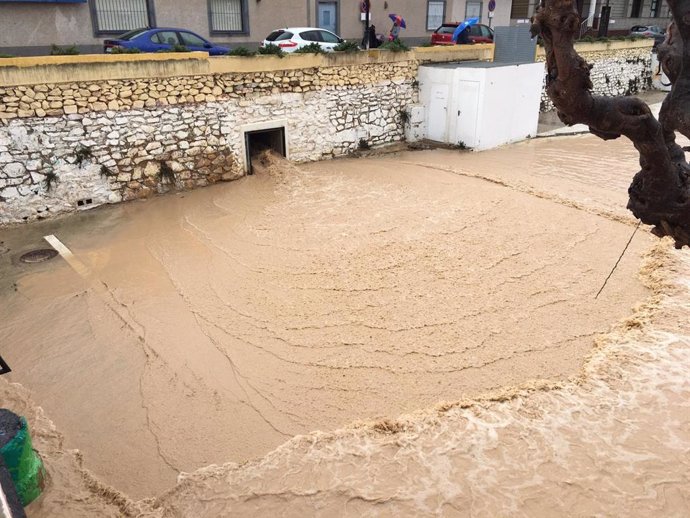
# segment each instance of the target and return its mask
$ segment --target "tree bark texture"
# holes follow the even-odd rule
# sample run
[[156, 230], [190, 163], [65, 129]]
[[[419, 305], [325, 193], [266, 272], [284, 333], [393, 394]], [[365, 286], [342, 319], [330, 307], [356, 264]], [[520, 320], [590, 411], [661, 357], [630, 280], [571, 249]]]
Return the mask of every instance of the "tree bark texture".
[[658, 122], [646, 104], [636, 97], [605, 97], [592, 95], [591, 67], [574, 49], [574, 37], [579, 32], [580, 19], [576, 9], [576, 0], [542, 0], [532, 20], [531, 34], [540, 36], [545, 48], [547, 69], [546, 88], [561, 121], [568, 125], [586, 124], [593, 134], [605, 140], [618, 138], [622, 135], [630, 139], [640, 155], [640, 170], [634, 177], [629, 189], [628, 209], [645, 224], [653, 225], [653, 233], [661, 237], [667, 235], [673, 237], [678, 248], [690, 244], [690, 167], [686, 161], [684, 151], [675, 141], [676, 130], [690, 139], [690, 0], [668, 0], [674, 20], [668, 30], [665, 41], [659, 46], [658, 55], [663, 68], [672, 83], [672, 89], [663, 102]]

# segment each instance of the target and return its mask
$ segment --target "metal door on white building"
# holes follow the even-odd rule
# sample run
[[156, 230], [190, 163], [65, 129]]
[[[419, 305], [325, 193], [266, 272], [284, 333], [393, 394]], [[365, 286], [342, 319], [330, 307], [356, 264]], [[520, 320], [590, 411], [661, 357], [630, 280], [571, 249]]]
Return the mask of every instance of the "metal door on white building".
[[431, 94], [429, 107], [428, 130], [428, 139], [439, 142], [445, 142], [447, 138], [448, 116], [448, 108], [449, 86], [446, 84], [434, 83], [431, 87]]

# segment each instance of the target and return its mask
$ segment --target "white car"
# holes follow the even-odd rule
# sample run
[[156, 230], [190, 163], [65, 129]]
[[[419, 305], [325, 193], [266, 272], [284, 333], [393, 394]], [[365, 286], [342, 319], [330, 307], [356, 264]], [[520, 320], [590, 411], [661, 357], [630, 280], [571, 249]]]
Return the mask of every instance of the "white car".
[[323, 50], [329, 52], [334, 50], [332, 49], [344, 40], [335, 34], [325, 29], [309, 27], [298, 27], [296, 28], [286, 28], [274, 30], [260, 45], [262, 47], [272, 44], [279, 46], [285, 52], [293, 52], [312, 43], [318, 43]]

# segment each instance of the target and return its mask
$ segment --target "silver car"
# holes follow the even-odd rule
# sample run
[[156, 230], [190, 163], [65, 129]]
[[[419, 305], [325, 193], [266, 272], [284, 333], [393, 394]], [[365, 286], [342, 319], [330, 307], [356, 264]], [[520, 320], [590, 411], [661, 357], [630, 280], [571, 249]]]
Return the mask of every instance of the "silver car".
[[638, 25], [632, 27], [630, 31], [630, 35], [635, 36], [642, 36], [652, 38], [655, 40], [655, 45], [660, 43], [664, 41], [665, 36], [665, 32], [663, 28], [659, 26], [649, 25]]
[[295, 28], [286, 28], [274, 30], [259, 46], [263, 47], [269, 44], [277, 45], [285, 52], [293, 52], [312, 43], [316, 43], [325, 51], [333, 51], [333, 48], [344, 41], [344, 40], [335, 34], [325, 29], [309, 27], [297, 27]]

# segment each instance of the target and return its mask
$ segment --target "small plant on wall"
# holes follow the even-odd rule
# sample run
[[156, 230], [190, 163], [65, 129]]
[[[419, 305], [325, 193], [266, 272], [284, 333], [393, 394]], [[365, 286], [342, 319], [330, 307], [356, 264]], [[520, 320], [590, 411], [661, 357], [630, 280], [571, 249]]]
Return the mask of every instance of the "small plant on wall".
[[318, 43], [314, 42], [300, 48], [295, 51], [295, 53], [304, 54], [325, 54], [325, 51]]
[[274, 44], [268, 44], [258, 49], [258, 54], [263, 55], [274, 55], [282, 58], [286, 54], [283, 49], [278, 46]]
[[78, 166], [81, 168], [84, 161], [93, 157], [93, 153], [92, 149], [88, 146], [84, 146], [82, 145], [77, 148], [75, 152], [75, 160]]
[[44, 174], [44, 186], [47, 192], [51, 191], [59, 181], [58, 175], [53, 171], [49, 171]]
[[388, 50], [394, 52], [405, 52], [411, 50], [401, 39], [397, 39], [386, 43], [379, 48], [383, 50]]
[[234, 48], [227, 53], [228, 56], [232, 56], [251, 57], [256, 55], [256, 52], [252, 51], [245, 47], [239, 47]]
[[50, 55], [76, 55], [80, 54], [79, 50], [75, 44], [68, 46], [63, 47], [53, 44], [52, 43], [51, 48]]
[[115, 176], [116, 173], [115, 173], [105, 165], [101, 165], [100, 172], [100, 176], [103, 178], [107, 178], [113, 176]]
[[117, 47], [113, 47], [110, 51], [111, 54], [136, 54], [141, 53], [141, 50], [137, 48]]
[[333, 50], [337, 52], [342, 52], [349, 53], [356, 52], [360, 50], [359, 44], [354, 41], [343, 41], [334, 47]]

